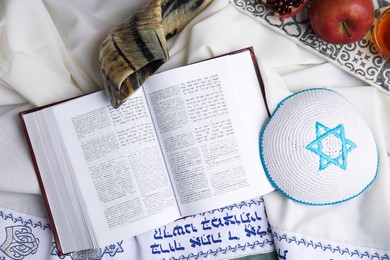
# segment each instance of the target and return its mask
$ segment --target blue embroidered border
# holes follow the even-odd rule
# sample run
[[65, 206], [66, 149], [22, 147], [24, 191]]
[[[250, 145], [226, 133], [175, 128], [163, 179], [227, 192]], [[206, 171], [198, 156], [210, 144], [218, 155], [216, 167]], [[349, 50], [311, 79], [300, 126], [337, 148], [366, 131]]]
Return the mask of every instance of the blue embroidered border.
[[43, 230], [47, 229], [51, 230], [51, 227], [49, 223], [43, 223], [40, 221], [36, 222], [31, 219], [31, 218], [26, 220], [24, 219], [20, 216], [16, 217], [11, 213], [7, 213], [1, 210], [0, 211], [0, 218], [2, 218], [4, 220], [11, 220], [14, 224], [19, 223], [23, 225], [28, 226], [35, 228], [40, 228]]
[[[234, 247], [229, 246], [225, 248], [219, 248], [215, 250], [209, 250], [205, 252], [201, 251], [196, 254], [192, 253], [186, 256], [182, 255], [177, 258], [173, 257], [168, 259], [171, 260], [182, 260], [197, 259], [201, 257], [207, 258], [210, 255], [214, 256], [214, 257], [220, 254], [226, 254], [230, 252], [235, 252], [239, 250], [244, 251], [248, 248], [253, 249], [256, 247], [260, 247], [263, 248], [267, 245], [271, 246], [275, 243], [274, 242], [273, 240], [266, 239], [262, 241], [258, 240], [251, 244], [252, 243], [247, 243], [243, 245], [238, 244]], [[164, 260], [168, 260], [165, 258], [161, 259]]]
[[369, 259], [390, 260], [390, 255], [386, 254], [382, 254], [376, 253], [372, 254], [366, 251], [360, 252], [356, 249], [351, 249], [346, 247], [342, 247], [338, 245], [337, 246], [333, 246], [329, 244], [322, 244], [321, 242], [317, 242], [312, 240], [307, 240], [304, 238], [298, 238], [295, 236], [289, 236], [285, 234], [279, 234], [274, 231], [272, 235], [275, 240], [281, 241], [285, 241], [290, 244], [293, 243], [299, 246], [303, 245], [307, 248], [311, 247], [314, 249], [320, 249], [324, 252], [328, 250], [333, 254], [346, 255], [352, 257], [356, 256], [362, 259], [366, 257]]
[[262, 197], [258, 197], [260, 198], [250, 200], [247, 202], [243, 201], [239, 203], [238, 203], [223, 207], [223, 208], [216, 209], [197, 214], [198, 215], [192, 215], [191, 217], [193, 218], [197, 216], [203, 216], [206, 214], [213, 214], [216, 212], [223, 212], [227, 210], [231, 210], [235, 208], [240, 209], [244, 207], [258, 206], [264, 203], [264, 201]]

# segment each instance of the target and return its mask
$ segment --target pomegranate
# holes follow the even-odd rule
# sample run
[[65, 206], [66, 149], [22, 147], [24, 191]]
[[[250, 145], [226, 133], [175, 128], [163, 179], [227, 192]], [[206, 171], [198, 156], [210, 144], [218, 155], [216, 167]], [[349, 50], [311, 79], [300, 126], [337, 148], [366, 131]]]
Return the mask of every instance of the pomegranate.
[[306, 5], [308, 0], [266, 0], [265, 3], [274, 11], [277, 16], [283, 19], [285, 19], [293, 16], [303, 9]]

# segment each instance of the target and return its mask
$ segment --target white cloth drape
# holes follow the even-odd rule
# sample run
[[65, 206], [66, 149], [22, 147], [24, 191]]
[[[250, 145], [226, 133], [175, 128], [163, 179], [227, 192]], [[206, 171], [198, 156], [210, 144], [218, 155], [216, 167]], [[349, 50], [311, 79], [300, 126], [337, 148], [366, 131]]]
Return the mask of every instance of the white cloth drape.
[[[287, 199], [276, 191], [264, 197], [271, 226], [282, 230], [362, 247], [390, 250], [390, 181], [388, 155], [390, 148], [390, 123], [387, 115], [390, 110], [390, 96], [360, 81], [271, 30], [236, 8], [227, 0], [216, 0], [177, 36], [169, 41], [171, 60], [159, 70], [165, 70], [252, 45], [260, 62], [266, 89], [267, 104], [272, 111], [281, 100], [293, 92], [314, 87], [324, 87], [336, 90], [352, 102], [368, 123], [375, 135], [380, 157], [379, 174], [372, 186], [359, 197], [339, 205], [316, 207], [301, 205]], [[102, 84], [97, 58], [99, 45], [105, 32], [144, 5], [148, 0], [129, 1], [117, 0], [106, 1], [88, 0], [5, 0], [0, 2], [0, 180], [0, 206], [38, 216], [45, 216], [34, 171], [19, 123], [17, 113], [33, 106], [43, 105], [100, 89]]]

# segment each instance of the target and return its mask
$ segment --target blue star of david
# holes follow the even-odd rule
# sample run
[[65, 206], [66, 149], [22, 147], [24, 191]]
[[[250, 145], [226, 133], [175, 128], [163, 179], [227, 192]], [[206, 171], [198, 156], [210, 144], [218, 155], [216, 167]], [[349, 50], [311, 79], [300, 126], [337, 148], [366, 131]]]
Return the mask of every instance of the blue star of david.
[[[319, 170], [323, 170], [332, 164], [337, 166], [344, 170], [348, 169], [347, 168], [347, 156], [350, 151], [357, 147], [355, 143], [345, 137], [345, 133], [343, 125], [341, 124], [331, 129], [316, 121], [316, 139], [308, 144], [305, 148], [312, 152], [313, 152], [320, 157], [319, 166]], [[340, 147], [338, 147], [336, 155], [332, 155], [328, 154], [324, 151], [324, 146], [326, 146], [326, 139], [331, 137], [338, 139], [340, 143]]]
[[123, 240], [115, 244], [111, 244], [111, 245], [105, 247], [105, 249], [102, 255], [107, 254], [108, 254], [112, 257], [113, 257], [118, 253], [123, 253], [124, 251], [122, 247]]

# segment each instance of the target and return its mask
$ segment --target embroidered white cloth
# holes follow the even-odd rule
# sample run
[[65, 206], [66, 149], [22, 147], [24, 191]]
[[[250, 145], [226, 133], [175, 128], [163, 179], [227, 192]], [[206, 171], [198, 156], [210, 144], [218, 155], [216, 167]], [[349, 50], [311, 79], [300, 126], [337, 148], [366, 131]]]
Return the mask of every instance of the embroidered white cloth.
[[[280, 101], [294, 92], [313, 87], [323, 87], [335, 89], [353, 103], [371, 128], [377, 143], [380, 161], [377, 179], [365, 193], [347, 202], [338, 205], [322, 207], [313, 207], [302, 205], [287, 199], [276, 191], [266, 196], [264, 200], [277, 252], [282, 259], [308, 259], [353, 257], [357, 259], [364, 257], [384, 259], [390, 259], [390, 181], [388, 159], [388, 151], [390, 147], [390, 124], [386, 116], [390, 108], [390, 97], [361, 82], [260, 24], [243, 10], [227, 0], [216, 0], [198, 16], [176, 37], [169, 41], [171, 60], [161, 68], [161, 71], [252, 45], [262, 65], [262, 75], [265, 82], [267, 103], [272, 113]], [[31, 234], [35, 229], [20, 220], [20, 216], [29, 223], [41, 223], [43, 229], [47, 222], [34, 172], [17, 117], [17, 112], [38, 105], [42, 105], [96, 90], [103, 86], [97, 60], [98, 47], [105, 32], [144, 5], [149, 0], [129, 1], [114, 0], [107, 2], [98, 1], [6, 0], [0, 2], [0, 176], [0, 204], [3, 214], [0, 220], [0, 259], [44, 259], [45, 254], [49, 260], [53, 251], [51, 239], [47, 238], [37, 241], [32, 239], [25, 254], [11, 257], [7, 253], [9, 240], [5, 234]], [[140, 236], [132, 239], [127, 246], [130, 260], [134, 253], [139, 258], [149, 259], [141, 251], [152, 252], [153, 248], [161, 253], [152, 255], [157, 259], [171, 258], [165, 247], [149, 247], [154, 243], [141, 242], [148, 238]], [[108, 257], [125, 245], [119, 243], [100, 250], [100, 256], [91, 254], [90, 258]], [[198, 247], [190, 247], [187, 256], [200, 251]], [[223, 258], [223, 255], [208, 256], [212, 258]], [[217, 231], [214, 235], [215, 242], [219, 240]], [[223, 227], [225, 233], [229, 234], [229, 227]], [[173, 248], [178, 249], [180, 245], [173, 242]], [[245, 254], [262, 252], [248, 250]], [[229, 257], [242, 256], [243, 252]]]
[[205, 258], [209, 259], [232, 258], [250, 254], [265, 253], [274, 251], [274, 244], [271, 231], [264, 210], [264, 203], [262, 198], [256, 198], [249, 201], [239, 203], [179, 220], [127, 240], [119, 241], [100, 249], [80, 251], [64, 256], [59, 256], [55, 242], [52, 240], [51, 227], [47, 219], [20, 213], [13, 210], [0, 208], [0, 229], [5, 230], [5, 234], [0, 236], [2, 243], [0, 247], [0, 259], [96, 259], [200, 259]]

